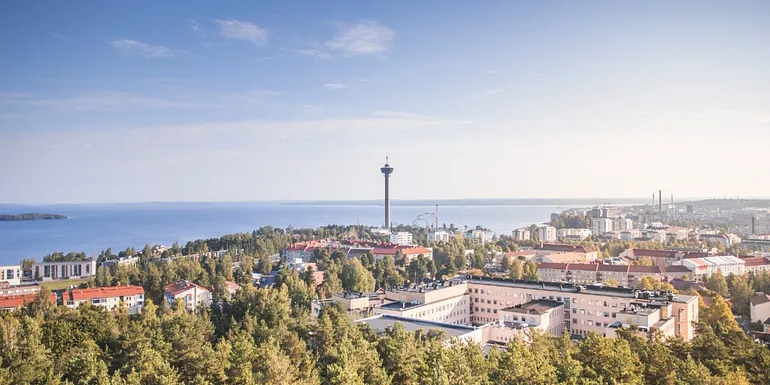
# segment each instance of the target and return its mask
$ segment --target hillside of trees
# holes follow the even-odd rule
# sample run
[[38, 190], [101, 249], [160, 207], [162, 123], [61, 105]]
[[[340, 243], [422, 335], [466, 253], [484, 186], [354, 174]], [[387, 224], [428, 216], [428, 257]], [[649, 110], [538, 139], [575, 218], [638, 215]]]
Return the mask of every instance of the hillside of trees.
[[55, 214], [31, 213], [26, 213], [22, 214], [0, 214], [0, 221], [23, 221], [46, 220], [54, 220], [67, 219], [67, 216]]

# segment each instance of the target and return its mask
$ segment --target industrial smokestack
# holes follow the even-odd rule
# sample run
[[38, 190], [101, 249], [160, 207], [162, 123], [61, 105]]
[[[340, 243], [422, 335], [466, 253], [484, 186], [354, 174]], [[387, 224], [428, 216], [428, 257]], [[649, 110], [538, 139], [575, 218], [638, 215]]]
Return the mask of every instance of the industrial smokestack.
[[671, 195], [671, 204], [675, 203], [674, 202], [674, 197], [672, 193]]
[[662, 212], [662, 190], [659, 190], [658, 198], [659, 208], [659, 212]]
[[652, 197], [652, 205], [651, 203], [652, 210], [654, 210], [655, 204], [655, 195], [653, 192]]

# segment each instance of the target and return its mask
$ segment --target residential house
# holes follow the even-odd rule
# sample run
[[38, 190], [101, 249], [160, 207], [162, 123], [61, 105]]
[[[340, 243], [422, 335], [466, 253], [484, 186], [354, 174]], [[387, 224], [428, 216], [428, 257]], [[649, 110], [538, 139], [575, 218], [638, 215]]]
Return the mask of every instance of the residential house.
[[200, 306], [210, 306], [212, 302], [212, 292], [208, 289], [204, 287], [185, 280], [182, 280], [165, 286], [164, 291], [164, 299], [168, 302], [169, 306], [173, 306], [176, 300], [180, 300], [184, 301], [185, 306], [188, 310], [192, 311], [196, 309]]
[[89, 303], [95, 306], [103, 307], [109, 311], [115, 311], [122, 303], [126, 308], [129, 314], [137, 314], [141, 313], [144, 302], [144, 289], [140, 286], [119, 286], [79, 289], [74, 289], [64, 294], [63, 301], [64, 305], [72, 309], [74, 309], [84, 303]]
[[720, 244], [724, 250], [732, 245], [731, 240], [727, 235], [723, 234], [717, 234], [713, 235], [709, 234], [699, 234], [699, 240], [704, 243], [709, 243], [715, 245]]
[[[0, 311], [12, 311], [16, 309], [34, 301], [38, 294], [34, 294], [26, 293], [28, 294], [6, 295], [0, 295]], [[57, 296], [54, 292], [51, 295], [51, 301], [55, 304], [57, 301]]]
[[770, 319], [770, 295], [763, 293], [757, 293], [752, 297], [750, 299], [750, 316], [751, 322], [758, 322], [763, 323], [769, 319]]

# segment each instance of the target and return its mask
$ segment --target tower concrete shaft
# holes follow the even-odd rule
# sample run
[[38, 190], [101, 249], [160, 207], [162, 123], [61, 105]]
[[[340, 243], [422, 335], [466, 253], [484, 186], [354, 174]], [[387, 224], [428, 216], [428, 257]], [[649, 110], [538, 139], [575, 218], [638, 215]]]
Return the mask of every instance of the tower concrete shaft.
[[391, 214], [390, 201], [389, 180], [390, 176], [393, 172], [394, 168], [390, 166], [388, 162], [388, 158], [386, 156], [386, 164], [380, 169], [385, 179], [385, 228], [391, 229]]

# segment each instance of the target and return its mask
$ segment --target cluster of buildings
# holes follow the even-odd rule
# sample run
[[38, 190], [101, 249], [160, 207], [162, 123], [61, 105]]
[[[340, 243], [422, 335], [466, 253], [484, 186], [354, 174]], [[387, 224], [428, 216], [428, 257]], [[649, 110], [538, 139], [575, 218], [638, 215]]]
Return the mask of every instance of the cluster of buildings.
[[[698, 318], [698, 302], [695, 296], [578, 284], [469, 277], [402, 288], [394, 288], [380, 293], [362, 294], [336, 296], [332, 299], [358, 318], [356, 322], [368, 324], [378, 333], [394, 323], [401, 323], [411, 330], [439, 329], [451, 336], [479, 343], [503, 344], [518, 336], [524, 336], [526, 330], [535, 329], [551, 335], [568, 334], [574, 338], [580, 338], [591, 331], [612, 338], [619, 328], [634, 326], [641, 332], [657, 329], [667, 336], [678, 336], [686, 340], [694, 338], [694, 323]], [[325, 301], [315, 301], [313, 314], [318, 315]]]
[[580, 284], [601, 284], [613, 280], [617, 286], [628, 287], [636, 287], [643, 277], [651, 276], [660, 281], [668, 281], [676, 278], [683, 279], [692, 278], [693, 272], [685, 266], [651, 266], [602, 264], [596, 263], [540, 263], [538, 267], [538, 276], [542, 281], [569, 282]]
[[400, 245], [396, 243], [369, 243], [343, 244], [339, 242], [323, 241], [317, 241], [297, 243], [285, 248], [281, 252], [281, 258], [287, 261], [296, 261], [309, 262], [314, 260], [314, 252], [320, 248], [324, 248], [330, 251], [339, 250], [344, 251], [348, 258], [359, 257], [366, 254], [371, 254], [377, 260], [384, 258], [388, 256], [395, 258], [398, 254], [403, 255], [407, 262], [420, 256], [432, 259], [433, 253], [432, 249], [419, 246], [411, 245], [411, 233], [401, 233], [410, 235], [396, 236], [403, 240], [410, 240], [408, 245]]

